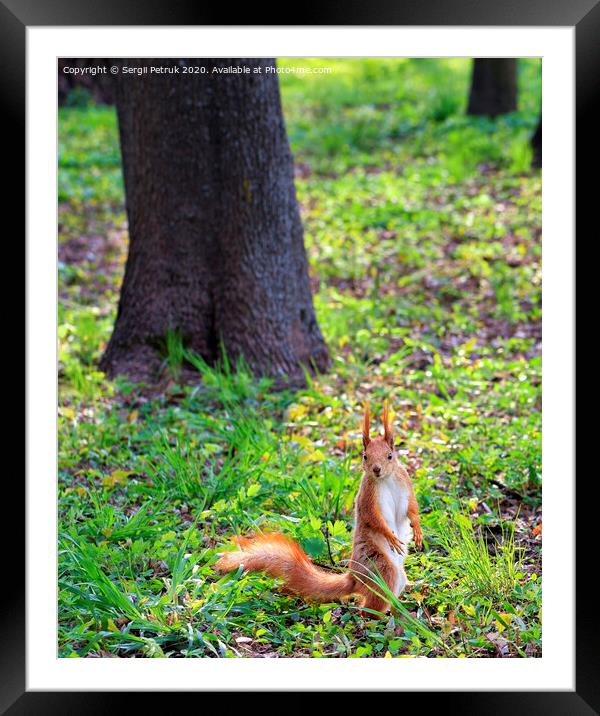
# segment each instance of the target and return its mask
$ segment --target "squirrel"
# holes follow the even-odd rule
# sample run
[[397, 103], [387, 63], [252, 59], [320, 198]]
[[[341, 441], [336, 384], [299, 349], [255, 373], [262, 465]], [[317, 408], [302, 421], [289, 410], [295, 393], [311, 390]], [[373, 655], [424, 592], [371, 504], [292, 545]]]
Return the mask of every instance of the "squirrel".
[[371, 438], [369, 406], [365, 406], [362, 424], [362, 462], [363, 472], [360, 485], [355, 501], [355, 525], [349, 571], [342, 573], [331, 572], [316, 566], [297, 543], [280, 533], [261, 533], [251, 537], [239, 537], [233, 538], [240, 550], [222, 553], [214, 568], [221, 574], [243, 566], [246, 570], [260, 572], [283, 579], [285, 593], [295, 594], [309, 601], [324, 602], [339, 600], [358, 595], [362, 616], [373, 616], [371, 610], [382, 614], [389, 610], [389, 604], [368, 576], [378, 572], [395, 595], [399, 596], [408, 582], [403, 565], [407, 551], [406, 546], [412, 527], [415, 544], [418, 549], [422, 548], [422, 535], [417, 502], [411, 480], [406, 469], [398, 462], [394, 449], [394, 436], [386, 403], [383, 410], [384, 435]]

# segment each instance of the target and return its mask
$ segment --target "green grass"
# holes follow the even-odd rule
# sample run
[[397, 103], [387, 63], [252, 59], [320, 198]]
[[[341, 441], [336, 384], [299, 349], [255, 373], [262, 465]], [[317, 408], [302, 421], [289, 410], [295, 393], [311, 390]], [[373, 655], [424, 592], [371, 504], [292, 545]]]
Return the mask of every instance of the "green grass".
[[462, 573], [464, 588], [468, 597], [480, 595], [492, 601], [506, 597], [510, 597], [518, 586], [520, 577], [521, 562], [514, 540], [514, 525], [509, 523], [501, 525], [501, 539], [492, 536], [491, 544], [492, 554], [490, 550], [490, 544], [484, 533], [475, 534], [474, 526], [468, 515], [461, 513], [453, 513], [442, 525], [438, 532], [440, 544], [447, 553], [447, 561], [451, 568]]
[[[282, 64], [332, 64], [332, 75], [281, 75], [282, 101], [298, 172], [297, 180], [318, 318], [333, 357], [333, 369], [299, 391], [273, 392], [270, 379], [255, 379], [244, 364], [230, 365], [225, 354], [214, 367], [189, 351], [175, 332], [164, 336], [164, 381], [158, 391], [104, 378], [97, 366], [114, 321], [127, 244], [116, 117], [113, 108], [77, 106], [61, 108], [59, 116], [59, 655], [64, 657], [107, 656], [472, 657], [541, 656], [541, 537], [532, 531], [541, 522], [541, 175], [529, 169], [528, 137], [535, 127], [540, 103], [540, 61], [519, 61], [520, 111], [493, 121], [464, 117], [469, 75], [467, 60], [344, 60], [282, 60]], [[421, 508], [426, 550], [406, 559], [410, 585], [383, 622], [360, 618], [355, 605], [310, 605], [279, 593], [275, 581], [260, 575], [216, 575], [211, 567], [232, 535], [255, 529], [281, 530], [298, 541], [318, 564], [341, 566], [350, 555], [353, 501], [360, 478], [359, 424], [362, 402], [368, 399], [377, 414], [385, 398], [391, 401], [402, 457], [412, 475]]]

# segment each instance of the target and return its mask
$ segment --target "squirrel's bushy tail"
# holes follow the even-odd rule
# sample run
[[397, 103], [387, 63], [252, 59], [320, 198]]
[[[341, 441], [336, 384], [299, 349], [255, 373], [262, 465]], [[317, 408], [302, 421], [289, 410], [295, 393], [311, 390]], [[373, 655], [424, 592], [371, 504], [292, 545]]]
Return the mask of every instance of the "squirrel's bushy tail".
[[218, 572], [227, 572], [235, 569], [242, 565], [249, 571], [261, 571], [272, 577], [283, 578], [286, 590], [297, 594], [307, 599], [317, 601], [330, 601], [349, 596], [355, 592], [357, 584], [351, 573], [339, 574], [326, 571], [314, 565], [308, 556], [299, 545], [280, 533], [258, 534], [254, 538], [237, 537], [236, 542], [241, 549], [237, 551], [224, 553], [214, 566]]

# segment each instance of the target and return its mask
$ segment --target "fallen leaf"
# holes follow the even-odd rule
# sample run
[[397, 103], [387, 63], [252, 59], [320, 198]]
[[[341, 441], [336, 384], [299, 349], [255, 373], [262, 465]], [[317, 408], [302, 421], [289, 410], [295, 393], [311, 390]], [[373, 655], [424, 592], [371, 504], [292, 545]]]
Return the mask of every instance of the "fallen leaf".
[[513, 615], [509, 613], [498, 613], [495, 622], [499, 632], [501, 632], [512, 622]]
[[106, 476], [102, 479], [102, 483], [104, 487], [113, 488], [118, 485], [123, 485], [127, 483], [127, 479], [130, 475], [134, 474], [134, 471], [115, 470], [111, 474]]
[[308, 412], [308, 407], [303, 405], [294, 404], [289, 407], [288, 412], [288, 419], [293, 422], [305, 416]]
[[304, 453], [300, 458], [300, 462], [304, 463], [311, 462], [319, 462], [325, 460], [325, 455], [320, 450], [316, 449], [314, 450], [309, 450]]

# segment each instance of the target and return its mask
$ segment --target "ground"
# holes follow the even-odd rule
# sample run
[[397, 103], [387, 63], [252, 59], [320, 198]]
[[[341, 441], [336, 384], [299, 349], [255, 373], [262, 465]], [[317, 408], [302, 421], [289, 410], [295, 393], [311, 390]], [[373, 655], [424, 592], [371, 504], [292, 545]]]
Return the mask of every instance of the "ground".
[[[177, 334], [165, 336], [164, 380], [154, 387], [107, 380], [96, 366], [113, 325], [127, 248], [127, 232], [115, 111], [86, 103], [81, 93], [59, 114], [59, 655], [65, 657], [397, 657], [541, 657], [541, 176], [530, 168], [529, 138], [536, 125], [540, 102], [540, 61], [519, 60], [519, 111], [496, 120], [464, 117], [471, 63], [467, 60], [284, 60], [282, 64], [332, 65], [331, 75], [281, 75], [283, 106], [296, 165], [296, 178], [318, 318], [333, 358], [333, 368], [300, 391], [274, 391], [267, 379], [256, 380], [241, 366], [209, 366], [186, 353]], [[279, 592], [277, 582], [259, 575], [215, 575], [212, 566], [233, 535], [259, 528], [281, 531], [298, 540], [318, 564], [337, 568], [350, 556], [353, 500], [360, 478], [360, 417], [365, 400], [377, 417], [385, 400], [392, 406], [401, 457], [413, 478], [422, 516], [426, 550], [409, 553], [406, 564], [410, 585], [383, 622], [361, 619], [354, 604], [310, 605]]]

